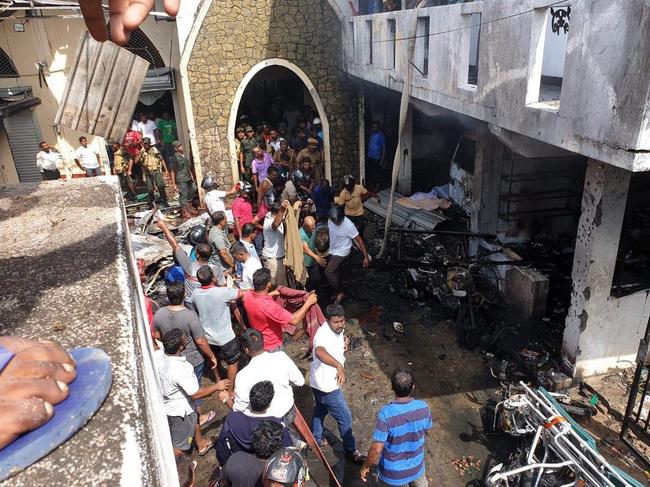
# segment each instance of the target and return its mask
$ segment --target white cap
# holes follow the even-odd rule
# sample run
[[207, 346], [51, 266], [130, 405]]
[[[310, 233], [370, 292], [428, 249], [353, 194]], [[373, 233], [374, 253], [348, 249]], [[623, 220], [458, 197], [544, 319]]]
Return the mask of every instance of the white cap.
[[321, 122], [320, 118], [315, 118], [312, 123], [314, 124], [312, 125], [320, 125], [321, 123]]

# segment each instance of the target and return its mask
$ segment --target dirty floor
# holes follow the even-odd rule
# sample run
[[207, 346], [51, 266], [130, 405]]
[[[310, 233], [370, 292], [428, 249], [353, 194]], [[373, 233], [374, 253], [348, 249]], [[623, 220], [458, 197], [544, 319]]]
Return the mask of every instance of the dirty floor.
[[[375, 417], [380, 407], [391, 400], [390, 375], [395, 367], [404, 366], [412, 369], [416, 379], [416, 396], [427, 401], [433, 413], [434, 427], [427, 439], [426, 452], [427, 476], [432, 486], [454, 486], [479, 485], [485, 460], [494, 452], [508, 450], [498, 443], [505, 441], [502, 437], [487, 437], [483, 435], [481, 409], [499, 383], [490, 375], [483, 354], [463, 350], [458, 346], [451, 322], [441, 309], [418, 304], [390, 294], [387, 281], [391, 274], [370, 270], [366, 282], [357, 283], [354, 294], [344, 303], [349, 321], [346, 331], [352, 342], [346, 361], [347, 380], [344, 391], [353, 414], [358, 449], [365, 453], [370, 445]], [[345, 464], [336, 424], [329, 416], [326, 421], [332, 446], [325, 449], [343, 486], [365, 485], [358, 479], [358, 467]], [[215, 454], [211, 453], [202, 458], [197, 456], [197, 487], [206, 486], [216, 466]], [[308, 344], [306, 340], [288, 346], [288, 353], [308, 378], [310, 362], [304, 356]], [[314, 401], [309, 386], [294, 389], [298, 407], [309, 422]], [[311, 453], [309, 457], [313, 479], [320, 485], [328, 485], [327, 475]], [[214, 397], [204, 402], [204, 411], [213, 408], [225, 415], [224, 407]], [[392, 327], [393, 320], [404, 324], [405, 333], [396, 333]], [[208, 435], [217, 433], [220, 422], [209, 427]]]

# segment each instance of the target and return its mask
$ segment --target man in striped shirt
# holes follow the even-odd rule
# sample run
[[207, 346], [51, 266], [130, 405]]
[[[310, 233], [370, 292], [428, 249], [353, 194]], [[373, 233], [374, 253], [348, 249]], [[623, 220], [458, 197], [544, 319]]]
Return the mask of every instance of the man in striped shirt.
[[372, 443], [365, 462], [360, 471], [361, 478], [365, 483], [371, 466], [378, 465], [379, 486], [428, 487], [425, 471], [424, 443], [427, 431], [432, 428], [431, 414], [428, 406], [424, 401], [413, 399], [414, 381], [412, 373], [404, 368], [399, 368], [394, 371], [391, 382], [395, 395], [395, 400], [382, 408], [378, 415]]

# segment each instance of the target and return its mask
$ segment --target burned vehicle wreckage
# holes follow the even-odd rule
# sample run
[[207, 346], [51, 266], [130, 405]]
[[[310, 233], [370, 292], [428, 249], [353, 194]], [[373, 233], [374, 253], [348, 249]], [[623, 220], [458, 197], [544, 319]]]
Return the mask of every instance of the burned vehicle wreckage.
[[[561, 354], [562, 334], [571, 283], [569, 272], [573, 255], [572, 242], [560, 239], [554, 241], [517, 244], [505, 249], [493, 234], [470, 232], [467, 215], [456, 207], [438, 210], [440, 218], [428, 229], [423, 228], [426, 222], [412, 215], [398, 214], [389, 227], [390, 251], [381, 262], [374, 262], [393, 273], [390, 289], [412, 303], [423, 303], [446, 310], [448, 321], [455, 330], [458, 343], [465, 348], [484, 354], [492, 375], [501, 385], [495, 389], [494, 399], [484, 405], [484, 434], [509, 438], [510, 454], [488, 459], [483, 472], [483, 484], [489, 487], [614, 486], [639, 486], [644, 485], [616, 466], [598, 450], [595, 440], [580, 423], [602, 412], [597, 406], [602, 397], [585, 385], [578, 391], [563, 362]], [[551, 278], [550, 288], [544, 298], [543, 311], [522, 316], [521, 307], [515, 311], [509, 291], [512, 270], [534, 274], [540, 271]], [[371, 249], [374, 229], [386, 223], [388, 193], [384, 192], [365, 204], [372, 213], [369, 238]], [[540, 306], [535, 302], [529, 309]]]

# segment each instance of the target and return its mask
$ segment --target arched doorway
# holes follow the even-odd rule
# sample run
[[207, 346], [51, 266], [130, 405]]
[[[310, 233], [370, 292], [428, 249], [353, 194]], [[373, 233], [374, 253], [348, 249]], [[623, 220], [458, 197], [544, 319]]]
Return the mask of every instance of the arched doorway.
[[[238, 116], [243, 101], [250, 109], [260, 110], [259, 106], [246, 100], [250, 92], [247, 88], [254, 89], [254, 85], [258, 79], [271, 78], [282, 84], [284, 79], [287, 83], [292, 83], [292, 79], [298, 78], [304, 87], [304, 101], [311, 104], [321, 120], [323, 132], [323, 148], [325, 163], [325, 172], [326, 178], [331, 179], [330, 147], [329, 130], [329, 122], [319, 95], [310, 79], [298, 66], [284, 59], [272, 58], [263, 61], [257, 64], [244, 76], [235, 93], [230, 113], [228, 125], [229, 148], [233, 181], [239, 181], [238, 167], [236, 163], [237, 159], [234, 137]], [[263, 106], [259, 116], [265, 116], [265, 110]], [[278, 89], [275, 93], [282, 93], [284, 90]], [[269, 104], [277, 100], [268, 100]], [[294, 89], [293, 96], [297, 95]]]

